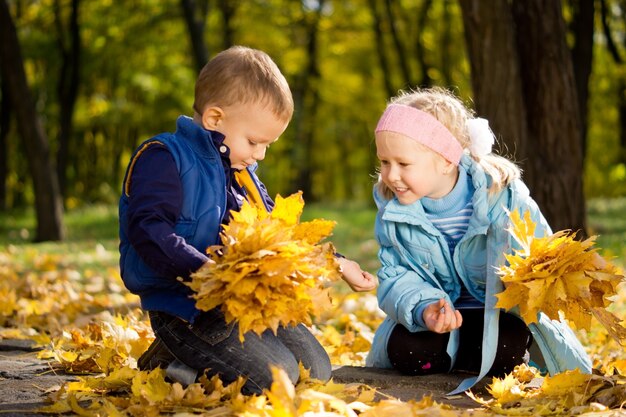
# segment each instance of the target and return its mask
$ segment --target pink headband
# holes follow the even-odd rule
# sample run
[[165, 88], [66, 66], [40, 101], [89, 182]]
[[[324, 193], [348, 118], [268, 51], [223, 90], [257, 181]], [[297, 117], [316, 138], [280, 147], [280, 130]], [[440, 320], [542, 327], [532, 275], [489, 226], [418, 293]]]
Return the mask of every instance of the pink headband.
[[430, 114], [410, 106], [397, 104], [390, 104], [381, 117], [374, 132], [387, 131], [398, 133], [413, 139], [438, 153], [451, 162], [458, 165], [463, 153], [463, 148], [450, 131], [433, 116]]

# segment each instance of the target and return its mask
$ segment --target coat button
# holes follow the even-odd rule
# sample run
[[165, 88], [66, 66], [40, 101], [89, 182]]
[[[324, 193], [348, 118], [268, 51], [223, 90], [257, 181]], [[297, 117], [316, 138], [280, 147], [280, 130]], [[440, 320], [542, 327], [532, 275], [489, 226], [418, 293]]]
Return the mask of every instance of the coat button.
[[225, 145], [221, 145], [223, 146], [220, 146], [219, 151], [222, 153], [226, 153], [228, 149]]

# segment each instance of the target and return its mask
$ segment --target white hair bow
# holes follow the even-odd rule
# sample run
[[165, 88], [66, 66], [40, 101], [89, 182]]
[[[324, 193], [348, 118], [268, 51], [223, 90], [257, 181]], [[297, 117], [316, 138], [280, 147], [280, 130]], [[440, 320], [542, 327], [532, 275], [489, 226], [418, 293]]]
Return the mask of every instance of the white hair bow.
[[472, 155], [480, 157], [487, 155], [492, 152], [492, 147], [495, 141], [495, 136], [490, 128], [487, 120], [483, 118], [475, 118], [467, 121], [467, 125], [470, 141], [469, 151]]

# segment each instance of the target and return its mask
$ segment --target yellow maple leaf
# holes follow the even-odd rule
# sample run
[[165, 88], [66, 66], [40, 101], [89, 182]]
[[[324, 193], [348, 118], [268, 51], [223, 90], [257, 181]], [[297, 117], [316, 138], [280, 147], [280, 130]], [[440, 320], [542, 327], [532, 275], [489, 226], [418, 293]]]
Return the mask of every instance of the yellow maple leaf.
[[272, 366], [271, 369], [273, 381], [269, 390], [264, 392], [272, 405], [273, 413], [269, 415], [281, 416], [297, 416], [296, 406], [294, 400], [296, 396], [295, 388], [285, 371], [280, 368]]
[[582, 373], [577, 369], [546, 377], [541, 387], [544, 395], [564, 396], [573, 391], [578, 390], [584, 391], [584, 388], [592, 378], [592, 375]]
[[334, 221], [319, 219], [302, 223], [295, 225], [294, 232], [294, 239], [301, 239], [311, 244], [315, 244], [319, 242], [330, 235], [335, 225]]
[[240, 211], [232, 213], [232, 218], [221, 234], [222, 245], [209, 247], [207, 251], [213, 262], [205, 265], [191, 275], [191, 281], [186, 284], [193, 289], [197, 308], [207, 311], [220, 306], [227, 322], [237, 321], [239, 329], [239, 338], [243, 341], [245, 332], [252, 331], [259, 334], [270, 328], [275, 334], [279, 326], [296, 325], [300, 323], [312, 324], [311, 316], [330, 304], [328, 294], [323, 291], [326, 282], [340, 277], [332, 243], [318, 243], [330, 234], [334, 226], [334, 222], [323, 220], [299, 223], [304, 204], [301, 193], [297, 193], [285, 198], [277, 196], [273, 211], [269, 214], [262, 208], [254, 207], [245, 201]]
[[577, 370], [567, 371], [552, 376], [540, 377], [538, 370], [526, 365], [518, 365], [511, 374], [507, 374], [504, 378], [494, 378], [492, 384], [486, 388], [493, 398], [488, 401], [470, 393], [470, 397], [499, 415], [578, 415], [591, 408], [596, 400], [594, 396], [601, 389], [612, 384], [607, 378], [594, 375], [584, 374]]
[[304, 203], [302, 196], [302, 192], [298, 192], [286, 198], [284, 198], [278, 195], [275, 200], [275, 205], [271, 213], [272, 219], [283, 220], [289, 227], [297, 224], [303, 211]]
[[0, 297], [3, 301], [0, 306], [0, 316], [11, 316], [17, 309], [17, 295], [15, 289], [5, 287], [6, 284], [4, 282], [0, 282]]
[[165, 381], [165, 371], [159, 368], [157, 368], [151, 371], [144, 371], [136, 373], [136, 374], [132, 380], [132, 392], [134, 396], [145, 398], [148, 402], [150, 404], [158, 403], [164, 400], [170, 393], [170, 384]]
[[509, 310], [517, 306], [524, 321], [528, 324], [538, 321], [537, 315], [541, 311], [552, 319], [559, 319], [560, 312], [578, 327], [589, 329], [592, 315], [606, 328], [610, 335], [623, 344], [626, 340], [626, 329], [620, 324], [621, 320], [605, 309], [611, 302], [611, 297], [617, 294], [617, 286], [624, 281], [624, 275], [613, 265], [599, 255], [594, 247], [595, 235], [583, 241], [576, 240], [574, 234], [566, 231], [559, 231], [549, 236], [539, 237], [534, 236], [536, 226], [527, 210], [522, 218], [516, 209], [509, 213], [512, 225], [508, 231], [522, 248], [511, 254], [505, 254], [508, 264], [499, 267], [498, 272], [505, 285], [505, 290], [497, 295], [498, 301], [495, 306]]

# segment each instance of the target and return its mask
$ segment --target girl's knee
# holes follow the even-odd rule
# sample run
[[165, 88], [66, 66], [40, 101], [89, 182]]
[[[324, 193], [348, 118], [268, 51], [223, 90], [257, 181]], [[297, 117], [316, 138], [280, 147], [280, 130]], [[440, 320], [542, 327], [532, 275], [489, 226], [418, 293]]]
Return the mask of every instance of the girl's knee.
[[429, 358], [423, 357], [417, 357], [412, 358], [402, 357], [391, 357], [389, 358], [394, 368], [403, 374], [408, 375], [420, 376], [441, 373], [448, 373], [450, 366], [450, 360], [448, 355], [444, 352], [441, 354], [432, 354]]
[[411, 333], [403, 326], [398, 324], [394, 328], [389, 338], [387, 345], [387, 351], [388, 357], [393, 367], [402, 373], [408, 375], [425, 375], [437, 373], [444, 373], [449, 371], [451, 361], [449, 356], [446, 351], [449, 335], [430, 332], [423, 332]]

